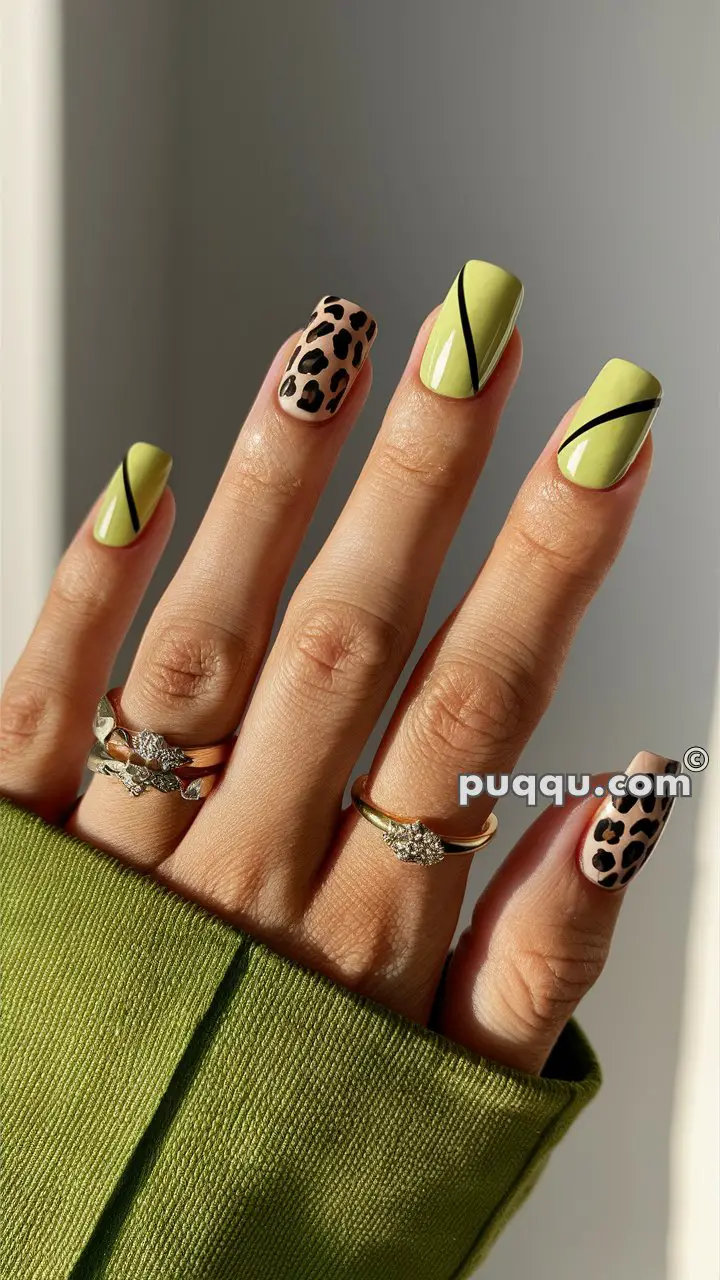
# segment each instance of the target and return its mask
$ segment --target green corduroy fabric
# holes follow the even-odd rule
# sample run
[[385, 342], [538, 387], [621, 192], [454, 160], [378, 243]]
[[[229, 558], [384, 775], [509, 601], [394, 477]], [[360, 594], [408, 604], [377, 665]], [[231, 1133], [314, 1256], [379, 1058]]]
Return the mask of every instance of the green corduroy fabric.
[[322, 1280], [453, 1280], [470, 1275], [544, 1166], [549, 1152], [599, 1086], [599, 1068], [576, 1024], [566, 1029], [542, 1079], [494, 1065], [296, 965], [90, 847], [5, 802], [0, 805], [0, 892], [2, 896], [4, 1183], [1, 1274], [17, 1280]]

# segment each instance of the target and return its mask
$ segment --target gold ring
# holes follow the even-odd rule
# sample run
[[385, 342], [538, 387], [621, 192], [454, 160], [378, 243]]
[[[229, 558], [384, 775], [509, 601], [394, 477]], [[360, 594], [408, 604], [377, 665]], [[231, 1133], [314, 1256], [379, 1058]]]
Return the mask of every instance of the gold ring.
[[161, 734], [145, 729], [134, 732], [120, 724], [120, 687], [111, 690], [101, 698], [96, 711], [93, 728], [96, 740], [88, 756], [87, 765], [92, 772], [117, 778], [134, 797], [152, 788], [162, 792], [179, 791], [182, 798], [190, 800], [204, 799], [216, 784], [221, 770], [229, 759], [235, 740], [235, 734], [218, 743], [202, 747], [182, 747], [170, 745]]
[[494, 814], [489, 815], [480, 834], [464, 837], [445, 837], [435, 832], [420, 821], [391, 814], [372, 804], [364, 793], [368, 775], [361, 775], [354, 781], [351, 791], [352, 802], [361, 816], [382, 832], [384, 840], [399, 860], [430, 866], [441, 862], [447, 854], [465, 854], [475, 852], [490, 842], [497, 831], [498, 821]]

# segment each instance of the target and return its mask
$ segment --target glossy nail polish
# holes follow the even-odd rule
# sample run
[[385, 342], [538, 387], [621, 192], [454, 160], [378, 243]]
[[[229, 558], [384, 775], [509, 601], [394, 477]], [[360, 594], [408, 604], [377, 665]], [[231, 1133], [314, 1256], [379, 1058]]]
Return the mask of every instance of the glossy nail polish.
[[604, 366], [591, 386], [570, 424], [558, 451], [558, 466], [567, 479], [583, 487], [594, 489], [605, 489], [617, 483], [626, 472], [637, 455], [648, 433], [662, 398], [662, 386], [651, 373], [623, 359], [612, 359]]
[[94, 536], [97, 541], [111, 547], [122, 547], [131, 544], [136, 539], [151, 517], [166, 486], [172, 465], [172, 456], [154, 445], [140, 442], [132, 445], [114, 474], [107, 488], [94, 527]]
[[358, 375], [377, 333], [377, 324], [370, 314], [350, 301], [333, 295], [327, 295], [319, 301], [286, 367], [278, 391], [279, 402], [285, 412], [298, 419], [317, 423], [326, 421], [334, 416]]
[[512, 333], [523, 299], [523, 287], [519, 279], [497, 266], [479, 260], [469, 260], [463, 267], [454, 281], [434, 325], [421, 362], [420, 377], [427, 388], [449, 398], [468, 398], [481, 390], [494, 370]]
[[[632, 796], [607, 796], [595, 814], [579, 850], [578, 864], [584, 876], [604, 890], [614, 891], [624, 888], [638, 873], [653, 852], [664, 830], [674, 804], [674, 796], [657, 796], [653, 793], [639, 798]], [[642, 750], [634, 758], [626, 770], [627, 777], [635, 775], [679, 774], [679, 762]]]

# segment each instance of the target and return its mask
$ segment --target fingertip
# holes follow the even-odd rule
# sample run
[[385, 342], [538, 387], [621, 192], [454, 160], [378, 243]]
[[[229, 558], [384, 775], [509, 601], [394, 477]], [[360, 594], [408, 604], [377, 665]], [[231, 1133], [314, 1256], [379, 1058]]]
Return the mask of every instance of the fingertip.
[[641, 481], [644, 468], [637, 468], [636, 464], [662, 401], [662, 388], [655, 376], [627, 360], [612, 359], [602, 368], [573, 413], [564, 419], [564, 432], [560, 441], [554, 440], [558, 468], [567, 480], [581, 489], [596, 491], [607, 491], [617, 488], [624, 477], [633, 471], [636, 483]]
[[167, 485], [162, 492], [154, 509], [140, 530], [130, 542], [115, 544], [98, 536], [97, 530], [107, 495], [104, 493], [97, 498], [88, 512], [73, 541], [89, 541], [95, 550], [108, 554], [120, 552], [126, 557], [135, 556], [145, 559], [149, 555], [159, 557], [168, 541], [173, 529], [177, 512], [177, 505], [172, 489]]
[[141, 536], [146, 533], [150, 536], [154, 536], [162, 549], [167, 542], [173, 529], [177, 513], [177, 504], [174, 493], [170, 487], [166, 487], [150, 520], [142, 532]]

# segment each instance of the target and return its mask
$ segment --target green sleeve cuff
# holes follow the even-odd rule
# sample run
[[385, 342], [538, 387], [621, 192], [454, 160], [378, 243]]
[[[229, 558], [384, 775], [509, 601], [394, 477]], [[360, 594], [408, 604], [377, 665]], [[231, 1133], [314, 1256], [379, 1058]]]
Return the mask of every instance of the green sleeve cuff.
[[0, 889], [3, 911], [4, 1026], [5, 1264], [15, 1280], [240, 1280], [340, 1280], [450, 1280], [469, 1275], [537, 1178], [552, 1148], [599, 1087], [601, 1075], [592, 1051], [574, 1022], [564, 1031], [543, 1078], [527, 1076], [489, 1062], [291, 962], [99, 852], [3, 801], [0, 807]]

